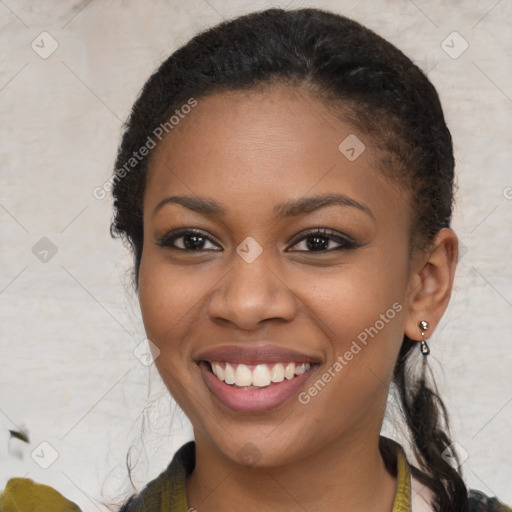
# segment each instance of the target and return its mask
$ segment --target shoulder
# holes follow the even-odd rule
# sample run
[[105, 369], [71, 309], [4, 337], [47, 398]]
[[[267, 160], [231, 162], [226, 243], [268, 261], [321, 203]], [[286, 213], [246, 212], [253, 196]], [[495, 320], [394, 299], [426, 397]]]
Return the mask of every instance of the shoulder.
[[70, 501], [53, 488], [47, 485], [38, 483], [28, 478], [11, 478], [7, 483], [3, 493], [0, 493], [0, 511], [5, 512], [31, 512], [41, 510], [50, 510], [53, 512], [81, 512], [79, 507], [75, 503]]
[[469, 490], [468, 497], [468, 512], [512, 512], [512, 508], [509, 507], [500, 502], [496, 497], [490, 497], [486, 495], [480, 491], [474, 490]]

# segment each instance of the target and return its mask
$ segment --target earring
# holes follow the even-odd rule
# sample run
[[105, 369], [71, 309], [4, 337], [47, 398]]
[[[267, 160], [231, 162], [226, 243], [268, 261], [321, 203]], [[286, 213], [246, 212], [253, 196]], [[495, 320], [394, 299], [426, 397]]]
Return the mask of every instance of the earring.
[[425, 334], [425, 331], [427, 331], [429, 327], [429, 325], [427, 321], [421, 320], [418, 325], [421, 331], [421, 335], [423, 339], [421, 341], [421, 353], [425, 356], [427, 356], [430, 352], [430, 350], [426, 341], [424, 338]]

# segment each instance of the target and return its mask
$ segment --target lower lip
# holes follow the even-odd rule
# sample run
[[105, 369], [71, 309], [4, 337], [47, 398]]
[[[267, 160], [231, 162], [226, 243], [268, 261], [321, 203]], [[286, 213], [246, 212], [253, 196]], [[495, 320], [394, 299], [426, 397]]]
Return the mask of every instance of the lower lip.
[[230, 409], [239, 412], [260, 412], [269, 410], [279, 406], [298, 393], [299, 389], [303, 386], [305, 382], [314, 372], [315, 366], [303, 374], [295, 377], [290, 380], [284, 380], [279, 383], [273, 383], [267, 387], [256, 389], [243, 389], [234, 387], [225, 383], [216, 377], [211, 371], [208, 363], [201, 361], [199, 366], [206, 384], [209, 389], [216, 398], [224, 405]]

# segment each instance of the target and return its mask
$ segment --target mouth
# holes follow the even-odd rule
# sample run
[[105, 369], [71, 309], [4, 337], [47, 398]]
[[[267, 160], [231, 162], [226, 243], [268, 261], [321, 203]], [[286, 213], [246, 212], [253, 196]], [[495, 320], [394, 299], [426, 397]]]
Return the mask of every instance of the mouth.
[[320, 366], [317, 362], [279, 362], [251, 364], [230, 361], [208, 360], [199, 360], [198, 365], [205, 383], [213, 398], [215, 405], [240, 413], [262, 413], [278, 408], [299, 394], [301, 389], [305, 387], [310, 378]]

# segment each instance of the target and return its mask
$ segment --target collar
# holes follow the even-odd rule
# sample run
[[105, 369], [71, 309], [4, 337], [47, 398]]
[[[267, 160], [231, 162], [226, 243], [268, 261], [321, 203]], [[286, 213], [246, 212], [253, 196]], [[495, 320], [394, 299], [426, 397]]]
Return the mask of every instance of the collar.
[[[193, 472], [195, 465], [195, 441], [189, 441], [177, 451], [167, 469], [147, 485], [135, 499], [133, 503], [134, 508], [129, 507], [129, 511], [170, 512], [187, 512], [191, 510], [188, 505], [186, 494], [186, 479]], [[397, 478], [397, 488], [393, 505], [392, 512], [411, 512], [411, 470], [404, 451], [401, 445], [391, 439], [380, 436], [380, 446], [386, 461], [386, 466]]]

